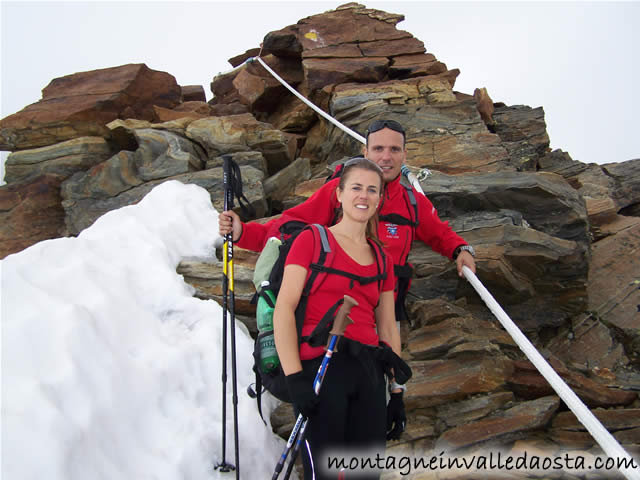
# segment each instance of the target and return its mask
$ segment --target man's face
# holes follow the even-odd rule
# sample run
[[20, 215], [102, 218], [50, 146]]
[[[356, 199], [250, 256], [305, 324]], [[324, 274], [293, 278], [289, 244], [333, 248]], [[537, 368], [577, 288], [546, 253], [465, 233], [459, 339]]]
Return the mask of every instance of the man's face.
[[375, 163], [382, 168], [384, 181], [389, 182], [393, 180], [400, 174], [402, 166], [406, 157], [406, 151], [404, 145], [404, 138], [402, 134], [388, 128], [384, 128], [369, 135], [367, 144], [364, 149], [364, 156]]

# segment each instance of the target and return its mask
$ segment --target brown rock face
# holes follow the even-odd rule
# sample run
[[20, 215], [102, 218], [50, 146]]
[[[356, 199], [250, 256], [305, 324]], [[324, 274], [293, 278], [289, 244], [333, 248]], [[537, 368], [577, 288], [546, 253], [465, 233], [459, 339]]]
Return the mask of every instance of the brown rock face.
[[54, 175], [44, 175], [26, 183], [6, 185], [0, 186], [0, 259], [10, 254], [18, 252], [40, 241], [59, 237], [64, 224], [64, 211], [61, 204], [60, 189], [61, 177]]
[[0, 121], [0, 149], [13, 151], [49, 145], [80, 136], [102, 136], [108, 138], [110, 132], [104, 125], [117, 118], [135, 118], [149, 120], [155, 120], [154, 105], [166, 108], [173, 108], [180, 102], [181, 90], [172, 75], [149, 69], [145, 64], [131, 64], [123, 66], [79, 73], [55, 79], [43, 90], [43, 99]]
[[187, 86], [181, 86], [182, 102], [189, 102], [193, 101], [206, 102], [206, 95], [204, 90], [201, 85], [191, 85]]
[[550, 396], [522, 404], [505, 411], [501, 415], [473, 422], [450, 430], [441, 436], [437, 443], [436, 448], [454, 450], [489, 441], [498, 442], [504, 442], [506, 438], [513, 439], [522, 437], [529, 431], [538, 429], [544, 426], [551, 418], [560, 405], [559, 399], [554, 396]]
[[263, 49], [278, 56], [289, 57], [299, 57], [304, 53], [318, 49], [345, 44], [359, 44], [384, 40], [394, 40], [411, 37], [409, 33], [397, 30], [394, 25], [405, 18], [401, 15], [396, 15], [374, 10], [367, 9], [362, 5], [351, 3], [335, 10], [303, 19], [296, 24], [275, 32], [270, 33], [264, 38]]
[[638, 256], [640, 249], [640, 220], [635, 216], [633, 224], [612, 236], [606, 237], [593, 245], [593, 258], [590, 267], [589, 280], [589, 310], [593, 312], [607, 325], [614, 326], [618, 335], [621, 335], [628, 352], [640, 357], [640, 260]]
[[50, 146], [15, 152], [8, 156], [5, 164], [6, 168], [5, 179], [7, 183], [20, 182], [31, 179], [46, 173], [53, 174], [63, 178], [67, 178], [77, 171], [84, 171], [109, 158], [113, 153], [113, 149], [102, 137], [81, 137]]

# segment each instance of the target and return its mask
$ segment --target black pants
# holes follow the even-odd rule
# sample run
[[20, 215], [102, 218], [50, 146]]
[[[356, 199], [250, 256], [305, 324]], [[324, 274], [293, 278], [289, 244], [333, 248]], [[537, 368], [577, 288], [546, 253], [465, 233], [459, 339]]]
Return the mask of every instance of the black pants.
[[[318, 410], [309, 420], [305, 437], [306, 441], [302, 448], [305, 480], [335, 480], [338, 476], [337, 470], [327, 471], [329, 455], [344, 455], [349, 465], [350, 452], [370, 455], [375, 460], [376, 453], [384, 454], [386, 442], [386, 405], [385, 384], [383, 370], [378, 361], [367, 355], [355, 357], [339, 351], [334, 354], [330, 362], [319, 394], [320, 400]], [[305, 374], [313, 381], [322, 359], [320, 358], [302, 362]], [[371, 480], [380, 478], [378, 471], [365, 476], [360, 474], [355, 478]], [[344, 471], [349, 479], [349, 470]]]

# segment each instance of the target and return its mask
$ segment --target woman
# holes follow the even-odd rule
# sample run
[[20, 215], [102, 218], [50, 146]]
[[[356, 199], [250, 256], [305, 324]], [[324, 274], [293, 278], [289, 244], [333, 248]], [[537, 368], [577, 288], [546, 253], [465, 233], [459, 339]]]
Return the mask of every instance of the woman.
[[[308, 275], [314, 249], [312, 231], [305, 231], [295, 240], [287, 257], [282, 284], [274, 312], [274, 330], [276, 346], [295, 409], [309, 417], [303, 460], [306, 479], [336, 478], [335, 470], [331, 476], [326, 472], [328, 454], [343, 454], [347, 451], [376, 453], [384, 450], [386, 435], [386, 406], [384, 372], [385, 368], [380, 353], [389, 350], [377, 347], [382, 342], [390, 347], [396, 355], [400, 354], [400, 336], [395, 322], [393, 265], [390, 256], [385, 256], [387, 276], [381, 283], [373, 282], [364, 285], [343, 276], [329, 274], [314, 295], [309, 296], [302, 332], [303, 337], [310, 334], [332, 304], [347, 294], [358, 302], [349, 315], [354, 322], [347, 327], [338, 352], [333, 355], [318, 397], [314, 393], [312, 384], [325, 349], [298, 342], [295, 319], [295, 311]], [[375, 276], [379, 269], [373, 243], [377, 243], [377, 207], [381, 199], [383, 184], [382, 170], [375, 164], [363, 158], [355, 158], [346, 163], [336, 194], [342, 208], [342, 219], [328, 230], [331, 243], [336, 247], [332, 268], [347, 271], [361, 277]]]

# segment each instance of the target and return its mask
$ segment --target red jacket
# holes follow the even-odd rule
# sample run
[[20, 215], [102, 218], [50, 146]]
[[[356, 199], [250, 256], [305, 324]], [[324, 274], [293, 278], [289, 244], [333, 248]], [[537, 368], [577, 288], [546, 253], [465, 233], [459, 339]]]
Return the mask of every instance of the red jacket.
[[[456, 247], [468, 244], [450, 228], [447, 222], [440, 220], [436, 210], [428, 199], [411, 187], [417, 203], [418, 226], [400, 225], [391, 221], [380, 220], [378, 231], [379, 237], [385, 246], [395, 265], [405, 265], [414, 239], [421, 240], [441, 255], [451, 258]], [[308, 223], [317, 223], [328, 226], [332, 225], [338, 203], [335, 191], [339, 183], [339, 177], [325, 184], [307, 200], [301, 204], [285, 211], [280, 218], [261, 224], [254, 222], [244, 223], [242, 236], [236, 243], [239, 247], [260, 252], [270, 236], [279, 237], [279, 226], [290, 220], [298, 220]], [[408, 193], [400, 181], [401, 176], [385, 185], [382, 201], [379, 206], [380, 217], [396, 214], [415, 222], [415, 210], [411, 205]]]

